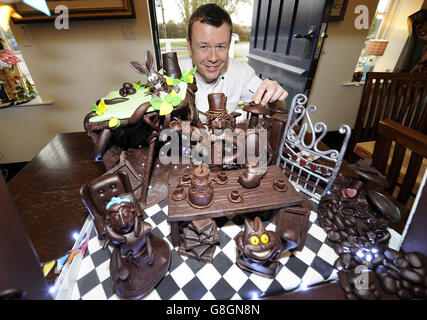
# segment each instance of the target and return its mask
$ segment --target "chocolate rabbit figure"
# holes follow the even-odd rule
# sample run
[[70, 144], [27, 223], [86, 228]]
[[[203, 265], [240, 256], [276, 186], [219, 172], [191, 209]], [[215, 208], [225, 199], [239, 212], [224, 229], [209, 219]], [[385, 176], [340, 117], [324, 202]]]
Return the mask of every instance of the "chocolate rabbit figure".
[[151, 89], [150, 93], [153, 98], [160, 98], [159, 91], [165, 91], [170, 92], [169, 87], [166, 82], [165, 78], [158, 72], [154, 68], [154, 60], [150, 51], [146, 49], [145, 54], [145, 65], [142, 64], [136, 61], [132, 61], [130, 64], [132, 68], [136, 71], [147, 75], [147, 84]]

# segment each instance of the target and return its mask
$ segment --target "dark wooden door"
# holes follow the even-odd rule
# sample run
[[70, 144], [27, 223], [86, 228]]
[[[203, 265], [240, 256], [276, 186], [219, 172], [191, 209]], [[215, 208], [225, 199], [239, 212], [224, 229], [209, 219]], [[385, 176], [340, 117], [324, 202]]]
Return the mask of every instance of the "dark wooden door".
[[248, 63], [253, 67], [261, 78], [268, 78], [278, 81], [289, 93], [286, 103], [289, 106], [294, 94], [301, 93], [308, 95], [316, 69], [324, 38], [326, 37], [327, 21], [331, 7], [331, 0], [254, 0], [254, 4], [249, 57]]

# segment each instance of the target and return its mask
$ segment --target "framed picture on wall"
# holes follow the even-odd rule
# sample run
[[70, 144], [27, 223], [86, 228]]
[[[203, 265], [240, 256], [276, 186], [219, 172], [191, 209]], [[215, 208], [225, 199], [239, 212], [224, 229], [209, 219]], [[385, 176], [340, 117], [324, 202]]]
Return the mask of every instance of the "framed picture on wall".
[[332, 6], [331, 13], [329, 19], [329, 21], [340, 21], [344, 19], [345, 12], [348, 4], [348, 0], [334, 0]]
[[[93, 0], [89, 1], [79, 0], [67, 0], [63, 1], [59, 0], [45, 0], [52, 16], [48, 16], [41, 12], [21, 2], [13, 4], [14, 8], [22, 17], [22, 19], [13, 19], [14, 24], [33, 22], [45, 22], [54, 21], [56, 17], [64, 12], [63, 8], [67, 8], [70, 20], [86, 20], [99, 19], [122, 18], [135, 18], [134, 0]], [[54, 13], [56, 8], [58, 8], [58, 14]]]

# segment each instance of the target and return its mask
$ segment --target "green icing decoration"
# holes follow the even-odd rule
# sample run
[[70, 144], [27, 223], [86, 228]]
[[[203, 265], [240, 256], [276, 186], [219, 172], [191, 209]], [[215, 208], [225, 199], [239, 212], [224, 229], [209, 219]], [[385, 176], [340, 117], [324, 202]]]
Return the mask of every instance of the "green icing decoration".
[[170, 94], [169, 94], [165, 96], [165, 101], [169, 103], [174, 107], [179, 105], [182, 101], [182, 99], [177, 95], [173, 96]]
[[160, 108], [163, 102], [163, 100], [159, 98], [155, 98], [157, 99], [152, 99], [150, 102], [150, 103], [154, 110], [160, 110]]
[[136, 82], [135, 82], [132, 84], [134, 89], [137, 90], [141, 89], [145, 89], [145, 88], [142, 84], [140, 80]]
[[[144, 87], [142, 84], [135, 94], [126, 96], [129, 100], [109, 105], [106, 105], [106, 110], [101, 114], [91, 117], [89, 121], [94, 123], [97, 122], [108, 121], [114, 117], [118, 119], [129, 119], [137, 108], [144, 103], [150, 102], [151, 106], [147, 109], [146, 114], [155, 111], [160, 111], [163, 101], [171, 106], [170, 107], [165, 104], [162, 108], [162, 113], [170, 110], [169, 114], [173, 109], [173, 107], [179, 105], [185, 99], [187, 91], [187, 83], [180, 80], [177, 86], [180, 88], [179, 92], [174, 94], [165, 92], [160, 92], [160, 98], [152, 99], [152, 96], [148, 92], [149, 89]], [[115, 98], [122, 98], [117, 90], [111, 92], [103, 98], [106, 99], [111, 100]], [[166, 96], [170, 96], [167, 99]], [[93, 108], [92, 104], [91, 108]]]
[[197, 68], [198, 67], [194, 67], [189, 71], [185, 71], [182, 76], [181, 79], [181, 81], [185, 82], [190, 84], [193, 83], [194, 79], [194, 73], [196, 72]]

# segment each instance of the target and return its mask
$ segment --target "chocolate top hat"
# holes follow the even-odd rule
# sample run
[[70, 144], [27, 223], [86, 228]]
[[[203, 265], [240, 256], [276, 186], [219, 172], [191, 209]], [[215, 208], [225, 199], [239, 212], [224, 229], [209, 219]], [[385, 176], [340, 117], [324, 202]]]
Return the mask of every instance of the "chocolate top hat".
[[180, 79], [182, 76], [181, 70], [179, 66], [176, 52], [169, 52], [162, 54], [163, 66], [163, 68], [166, 76], [171, 77], [175, 79]]
[[221, 114], [222, 113], [227, 113], [226, 106], [227, 98], [224, 93], [210, 93], [212, 94], [208, 94], [208, 98], [209, 108], [208, 112], [211, 113]]

